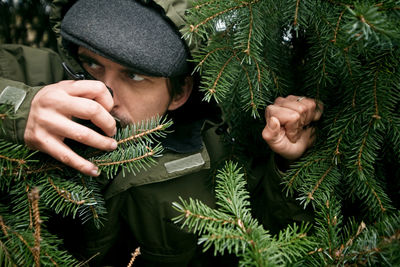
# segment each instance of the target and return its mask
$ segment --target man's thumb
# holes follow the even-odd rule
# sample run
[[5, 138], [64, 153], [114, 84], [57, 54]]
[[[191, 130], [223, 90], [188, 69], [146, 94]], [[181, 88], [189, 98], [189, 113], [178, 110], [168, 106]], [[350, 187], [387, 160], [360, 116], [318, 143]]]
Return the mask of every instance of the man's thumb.
[[280, 127], [280, 123], [278, 119], [275, 117], [271, 116], [268, 121], [267, 123], [267, 127], [272, 131], [274, 132], [278, 131]]
[[267, 124], [264, 129], [262, 133], [262, 136], [265, 141], [270, 145], [277, 142], [281, 138], [280, 133], [280, 124], [279, 120], [275, 117], [271, 117], [267, 119]]

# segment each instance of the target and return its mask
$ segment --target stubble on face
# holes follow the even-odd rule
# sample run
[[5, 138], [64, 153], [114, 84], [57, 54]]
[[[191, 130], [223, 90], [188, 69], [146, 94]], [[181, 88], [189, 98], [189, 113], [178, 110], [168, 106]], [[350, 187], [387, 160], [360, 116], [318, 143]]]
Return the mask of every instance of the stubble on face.
[[118, 114], [115, 110], [116, 109], [112, 109], [110, 113], [121, 127], [123, 128], [129, 125], [133, 124], [133, 122], [126, 116], [122, 114]]

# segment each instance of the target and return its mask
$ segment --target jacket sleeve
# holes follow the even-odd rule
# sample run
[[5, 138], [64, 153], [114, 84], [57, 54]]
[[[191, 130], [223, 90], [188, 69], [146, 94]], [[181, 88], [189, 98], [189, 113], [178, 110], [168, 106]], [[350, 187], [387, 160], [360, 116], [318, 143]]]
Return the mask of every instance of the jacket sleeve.
[[43, 86], [58, 82], [64, 78], [64, 72], [62, 68], [61, 61], [56, 53], [47, 49], [40, 49], [19, 45], [10, 44], [0, 45], [0, 105], [11, 105], [11, 109], [8, 116], [1, 122], [3, 131], [0, 131], [0, 138], [4, 138], [13, 142], [22, 143], [27, 119], [29, 114], [30, 106], [32, 100], [36, 94]]
[[313, 220], [313, 213], [311, 209], [304, 209], [294, 197], [289, 196], [288, 197], [284, 191], [284, 187], [282, 183], [282, 178], [284, 174], [279, 168], [278, 161], [281, 159], [272, 151], [268, 159], [262, 158], [251, 159], [249, 169], [251, 172], [248, 177], [249, 190], [251, 195], [253, 214], [265, 228], [276, 234], [282, 229], [288, 225], [294, 223], [309, 222]]

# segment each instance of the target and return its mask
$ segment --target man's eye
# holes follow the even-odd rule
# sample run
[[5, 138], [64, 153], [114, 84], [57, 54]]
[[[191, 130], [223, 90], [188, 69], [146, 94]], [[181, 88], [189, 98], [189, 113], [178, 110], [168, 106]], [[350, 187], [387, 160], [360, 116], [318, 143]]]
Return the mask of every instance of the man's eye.
[[130, 79], [134, 80], [135, 81], [143, 81], [144, 79], [143, 77], [137, 74], [133, 73], [129, 73], [128, 75]]
[[100, 66], [97, 64], [93, 62], [86, 62], [86, 64], [89, 68], [94, 69], [98, 69]]

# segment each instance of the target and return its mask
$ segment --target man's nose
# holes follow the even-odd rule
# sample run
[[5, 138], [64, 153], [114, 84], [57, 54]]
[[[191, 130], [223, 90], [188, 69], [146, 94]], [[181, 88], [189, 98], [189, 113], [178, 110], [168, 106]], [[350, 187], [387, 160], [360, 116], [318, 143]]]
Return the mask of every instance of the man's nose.
[[107, 85], [106, 86], [112, 97], [114, 97], [114, 93], [112, 89], [112, 88]]
[[103, 77], [102, 76], [102, 81], [106, 86], [112, 97], [115, 99], [115, 91], [114, 91], [116, 84], [116, 79], [117, 77], [115, 73], [111, 71], [106, 71]]

